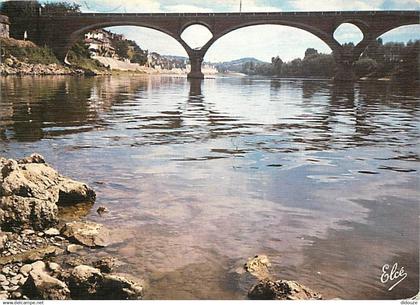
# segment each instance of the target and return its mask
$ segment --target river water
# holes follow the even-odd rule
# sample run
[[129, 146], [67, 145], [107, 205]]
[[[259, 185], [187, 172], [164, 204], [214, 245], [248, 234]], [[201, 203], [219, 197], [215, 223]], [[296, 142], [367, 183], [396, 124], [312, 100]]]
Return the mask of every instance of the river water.
[[[271, 271], [276, 278], [296, 280], [322, 293], [325, 298], [361, 299], [389, 299], [410, 297], [418, 292], [419, 274], [419, 136], [420, 92], [418, 84], [382, 82], [362, 82], [355, 84], [337, 84], [324, 80], [307, 80], [224, 77], [191, 82], [181, 77], [125, 75], [89, 78], [67, 77], [1, 77], [0, 114], [0, 155], [17, 158], [37, 152], [43, 155], [51, 165], [66, 175], [89, 183], [97, 192], [98, 198], [94, 207], [79, 207], [62, 215], [70, 219], [73, 212], [112, 228], [115, 243], [107, 248], [87, 251], [86, 255], [114, 255], [122, 262], [119, 271], [146, 280], [146, 299], [244, 299], [250, 283], [234, 271], [254, 254], [267, 254], [272, 263]], [[381, 283], [382, 265], [395, 263], [406, 271], [408, 277], [389, 292], [388, 288], [397, 280]], [[110, 213], [100, 216], [95, 212], [98, 206], [109, 207]]]

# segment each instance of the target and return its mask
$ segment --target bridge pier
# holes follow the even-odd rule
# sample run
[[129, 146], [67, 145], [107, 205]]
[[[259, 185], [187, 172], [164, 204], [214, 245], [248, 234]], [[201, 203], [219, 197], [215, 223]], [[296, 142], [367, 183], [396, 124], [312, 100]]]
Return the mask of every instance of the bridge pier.
[[203, 59], [204, 55], [199, 52], [195, 50], [194, 49], [194, 53], [190, 54], [189, 55], [191, 69], [192, 70], [188, 73], [187, 78], [192, 79], [204, 79], [204, 75], [201, 70], [202, 66]]

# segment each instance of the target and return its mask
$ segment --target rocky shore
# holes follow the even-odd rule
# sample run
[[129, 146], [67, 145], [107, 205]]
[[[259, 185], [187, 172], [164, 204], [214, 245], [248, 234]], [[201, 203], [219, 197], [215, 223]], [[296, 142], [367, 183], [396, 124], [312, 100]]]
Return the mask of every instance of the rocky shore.
[[133, 280], [124, 275], [113, 273], [114, 269], [119, 264], [113, 257], [87, 257], [78, 255], [81, 249], [104, 247], [109, 244], [109, 231], [103, 225], [86, 221], [63, 222], [59, 217], [58, 211], [59, 207], [81, 204], [92, 204], [97, 196], [89, 186], [61, 175], [46, 163], [42, 156], [34, 154], [29, 157], [19, 160], [0, 158], [0, 299], [40, 299], [44, 300], [87, 299], [141, 299], [143, 295], [143, 286], [139, 280]]
[[22, 61], [12, 56], [5, 59], [4, 58], [4, 62], [0, 64], [0, 75], [34, 75], [32, 76], [39, 75], [81, 75], [85, 73], [85, 71], [78, 69], [74, 69], [57, 64], [53, 63], [54, 64], [33, 64]]
[[[143, 298], [144, 285], [142, 280], [133, 278], [129, 275], [117, 273], [118, 267], [124, 265], [115, 258], [107, 256], [102, 257], [83, 255], [84, 250], [107, 247], [111, 242], [110, 231], [101, 224], [79, 219], [68, 222], [60, 218], [59, 210], [82, 204], [92, 206], [96, 198], [96, 193], [88, 185], [61, 175], [44, 161], [42, 155], [35, 154], [20, 160], [7, 159], [0, 157], [0, 299], [80, 300], [107, 299], [137, 300]], [[248, 298], [255, 299], [287, 300], [304, 299], [322, 299], [321, 295], [294, 281], [277, 280], [269, 272], [270, 262], [266, 256], [260, 255], [249, 259], [245, 264], [235, 269], [231, 275], [237, 282], [249, 287]], [[104, 213], [107, 209], [99, 207], [98, 213]]]

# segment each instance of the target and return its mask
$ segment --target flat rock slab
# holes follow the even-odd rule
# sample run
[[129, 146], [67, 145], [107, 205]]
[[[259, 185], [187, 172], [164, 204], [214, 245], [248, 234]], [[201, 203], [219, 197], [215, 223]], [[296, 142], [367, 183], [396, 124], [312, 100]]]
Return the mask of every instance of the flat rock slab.
[[46, 247], [38, 248], [14, 255], [7, 256], [3, 257], [0, 257], [0, 265], [5, 265], [7, 264], [20, 262], [27, 263], [33, 262], [44, 259], [44, 258], [58, 255], [63, 252], [63, 250], [55, 246], [48, 246]]
[[109, 230], [105, 228], [102, 224], [99, 224], [91, 222], [79, 222], [75, 221], [66, 224], [62, 229], [61, 234], [70, 240], [74, 241], [83, 245], [90, 247], [104, 247], [108, 245], [110, 241], [110, 237]]

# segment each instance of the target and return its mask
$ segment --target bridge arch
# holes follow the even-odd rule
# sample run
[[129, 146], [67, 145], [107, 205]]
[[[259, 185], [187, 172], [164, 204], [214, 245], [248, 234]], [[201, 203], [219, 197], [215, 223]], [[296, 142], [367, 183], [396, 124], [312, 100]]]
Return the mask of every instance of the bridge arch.
[[[323, 40], [320, 37], [300, 28], [290, 26], [286, 25], [276, 24], [269, 23], [271, 24], [259, 24], [242, 26], [225, 34], [217, 38], [209, 47], [206, 51], [206, 55], [210, 55], [211, 57], [211, 52], [215, 50], [215, 48], [222, 47], [222, 43], [228, 39], [228, 41], [232, 41], [234, 35], [238, 35], [243, 33], [242, 31], [248, 30], [252, 31], [258, 31], [259, 28], [262, 31], [266, 30], [266, 27], [274, 28], [272, 33], [275, 33], [275, 28], [279, 28], [280, 34], [282, 30], [291, 31], [298, 31], [306, 34], [312, 39], [318, 43], [321, 43], [323, 47], [327, 49], [332, 52], [333, 51], [332, 47]], [[279, 50], [271, 50], [269, 57], [279, 55], [275, 53]], [[249, 49], [258, 48], [258, 45], [249, 47]], [[233, 42], [228, 46], [233, 48]], [[308, 47], [313, 47], [313, 45], [308, 45]], [[258, 40], [254, 41], [258, 44]], [[248, 56], [243, 54], [240, 56]], [[314, 47], [319, 48], [319, 45]], [[257, 37], [254, 39], [260, 39]], [[246, 34], [244, 32], [244, 37]]]
[[382, 33], [378, 36], [375, 38], [377, 39], [386, 35], [394, 34], [391, 32], [394, 32], [406, 29], [413, 29], [413, 30], [409, 32], [414, 33], [418, 34], [417, 35], [413, 35], [411, 36], [416, 36], [415, 38], [413, 37], [413, 39], [420, 39], [420, 24], [409, 24], [405, 25], [402, 25], [394, 28]]
[[307, 32], [317, 37], [329, 46], [332, 51], [338, 50], [341, 46], [338, 42], [334, 40], [331, 34], [320, 29], [315, 26], [312, 26], [308, 24], [283, 20], [263, 20], [257, 21], [245, 22], [216, 32], [213, 37], [207, 44], [203, 46], [202, 51], [205, 53], [217, 40], [226, 35], [234, 31], [244, 28], [253, 26], [266, 25], [274, 25], [285, 26], [299, 29]]
[[[365, 35], [361, 29], [361, 28], [356, 25], [353, 23], [347, 22], [343, 22], [345, 23], [341, 23], [338, 27], [336, 27], [333, 33], [333, 36], [336, 41], [342, 45], [346, 43], [352, 43], [356, 45], [364, 39]], [[352, 37], [353, 39], [356, 38], [356, 40], [352, 41], [340, 36], [343, 36], [343, 34], [346, 35], [350, 34], [350, 36], [362, 36], [360, 37]], [[349, 33], [352, 32], [354, 33]]]

